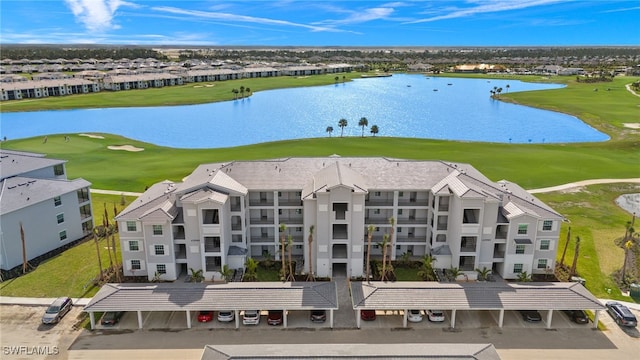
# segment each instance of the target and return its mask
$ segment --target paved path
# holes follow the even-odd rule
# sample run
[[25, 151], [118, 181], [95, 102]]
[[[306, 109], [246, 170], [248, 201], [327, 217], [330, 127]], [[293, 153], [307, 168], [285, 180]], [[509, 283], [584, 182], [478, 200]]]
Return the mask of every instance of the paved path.
[[135, 197], [142, 195], [142, 193], [135, 192], [131, 192], [112, 190], [92, 189], [91, 188], [89, 192], [99, 194], [116, 195], [135, 196], [137, 196]]
[[636, 93], [631, 87], [631, 84], [627, 84], [626, 86], [625, 84], [626, 89], [632, 94], [636, 96], [640, 97], [640, 94]]
[[596, 179], [586, 180], [544, 188], [526, 190], [531, 194], [539, 193], [544, 193], [557, 191], [569, 189], [584, 186], [598, 184], [623, 183], [640, 183], [640, 178], [631, 178], [627, 179]]

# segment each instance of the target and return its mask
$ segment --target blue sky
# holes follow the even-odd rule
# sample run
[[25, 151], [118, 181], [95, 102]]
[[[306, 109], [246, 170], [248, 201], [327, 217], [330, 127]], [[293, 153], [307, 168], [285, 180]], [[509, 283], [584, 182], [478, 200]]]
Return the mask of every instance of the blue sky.
[[439, 46], [640, 45], [640, 1], [597, 0], [591, 1], [544, 0], [391, 1], [281, 0], [262, 1], [226, 0], [195, 1], [110, 0], [1, 0], [0, 5], [0, 43], [89, 43], [102, 44], [175, 45], [368, 46]]

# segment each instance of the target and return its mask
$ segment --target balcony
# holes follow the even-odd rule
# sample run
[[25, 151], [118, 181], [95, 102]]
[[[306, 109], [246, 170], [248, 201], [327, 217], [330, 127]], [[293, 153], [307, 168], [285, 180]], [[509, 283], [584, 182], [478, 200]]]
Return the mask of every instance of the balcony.
[[365, 224], [375, 224], [388, 225], [389, 223], [389, 218], [385, 217], [378, 216], [372, 217], [374, 216], [370, 217], [366, 217], [365, 220]]
[[302, 200], [298, 199], [279, 199], [278, 201], [278, 205], [282, 207], [301, 207], [304, 205], [303, 204]]
[[257, 244], [264, 243], [273, 244], [276, 240], [277, 239], [273, 236], [263, 236], [257, 235], [259, 236], [251, 236], [249, 242], [253, 244]]
[[274, 206], [274, 202], [273, 199], [250, 199], [249, 203], [251, 207], [252, 206]]
[[427, 224], [427, 217], [409, 217], [407, 218], [398, 218], [398, 224]]
[[503, 251], [495, 251], [494, 249], [493, 258], [494, 259], [504, 259], [505, 252]]
[[255, 217], [250, 218], [251, 225], [258, 224], [274, 224], [274, 218], [272, 217]]
[[368, 198], [365, 202], [365, 206], [381, 207], [386, 206], [390, 207], [393, 206], [393, 199], [376, 199], [368, 200]]
[[180, 226], [181, 227], [174, 227], [173, 232], [173, 239], [176, 240], [184, 240], [186, 239], [184, 227]]
[[231, 225], [231, 229], [234, 231], [238, 230], [242, 230], [242, 224], [240, 223], [235, 223]]
[[426, 199], [402, 199], [398, 201], [398, 205], [400, 206], [409, 207], [427, 207], [428, 205], [428, 200]]
[[437, 226], [437, 230], [446, 230], [448, 229], [448, 225], [446, 223], [444, 224], [438, 224]]
[[302, 224], [303, 222], [303, 218], [301, 215], [297, 216], [290, 216], [283, 215], [279, 216], [279, 222], [285, 224]]
[[421, 235], [412, 235], [402, 236], [398, 235], [396, 238], [396, 242], [399, 243], [426, 243], [427, 240], [425, 235], [419, 236]]

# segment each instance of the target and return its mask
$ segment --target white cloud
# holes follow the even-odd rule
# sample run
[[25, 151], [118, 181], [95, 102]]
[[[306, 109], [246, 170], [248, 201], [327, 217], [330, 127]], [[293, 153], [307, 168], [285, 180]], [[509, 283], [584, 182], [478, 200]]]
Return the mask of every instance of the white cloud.
[[516, 1], [512, 0], [479, 0], [475, 1], [469, 1], [470, 4], [474, 4], [474, 6], [467, 8], [463, 8], [447, 9], [447, 13], [440, 15], [430, 17], [409, 22], [406, 24], [431, 22], [448, 19], [468, 17], [483, 13], [491, 13], [514, 10], [522, 9], [531, 7], [551, 4], [566, 1], [564, 0], [520, 0]]
[[121, 6], [138, 7], [136, 4], [122, 0], [65, 0], [65, 2], [70, 9], [77, 20], [81, 22], [88, 31], [97, 33], [119, 28], [120, 27], [112, 22], [116, 12]]
[[370, 8], [355, 12], [351, 12], [351, 15], [341, 20], [325, 20], [318, 23], [325, 24], [331, 24], [335, 25], [342, 24], [355, 24], [367, 22], [382, 19], [386, 19], [394, 12], [394, 8], [384, 7], [379, 7], [377, 8]]
[[342, 30], [336, 29], [331, 27], [327, 27], [297, 23], [289, 21], [257, 17], [218, 12], [212, 12], [193, 10], [189, 10], [172, 7], [162, 6], [157, 7], [153, 7], [152, 10], [174, 14], [213, 20], [235, 22], [254, 23], [266, 25], [297, 27], [305, 28], [313, 31], [342, 32]]

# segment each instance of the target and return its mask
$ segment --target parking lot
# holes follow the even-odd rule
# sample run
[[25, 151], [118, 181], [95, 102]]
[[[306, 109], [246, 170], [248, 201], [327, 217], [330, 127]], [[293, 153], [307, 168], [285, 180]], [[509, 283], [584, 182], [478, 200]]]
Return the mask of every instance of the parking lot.
[[[143, 329], [187, 329], [186, 312], [176, 311], [174, 312], [142, 312]], [[499, 316], [499, 311], [456, 311], [456, 328], [461, 329], [486, 328], [497, 327]], [[361, 321], [361, 329], [390, 328], [401, 328], [403, 324], [403, 311], [376, 311], [376, 321]], [[546, 328], [547, 311], [540, 312], [543, 321], [534, 323], [525, 321], [518, 311], [504, 311], [503, 328]], [[312, 329], [329, 328], [329, 321], [322, 323], [311, 322], [309, 318], [309, 311], [289, 311], [287, 317], [287, 328], [307, 328]], [[119, 323], [113, 326], [102, 326], [97, 320], [96, 329], [109, 330], [138, 330], [137, 312], [126, 312]], [[423, 322], [407, 322], [407, 327], [417, 329], [450, 329], [451, 311], [444, 311], [445, 317], [445, 322], [431, 322], [423, 312]], [[202, 323], [197, 321], [197, 312], [191, 312], [191, 325], [193, 329], [235, 329], [235, 321], [229, 322], [220, 322], [216, 320], [217, 311], [212, 321]], [[590, 328], [594, 324], [577, 324], [573, 322], [561, 311], [554, 311], [552, 321], [551, 328], [555, 329], [574, 328]], [[242, 319], [240, 319], [240, 327], [253, 328], [277, 328], [282, 326], [271, 326], [267, 324], [267, 311], [262, 311], [260, 325], [242, 325]], [[351, 326], [337, 326], [337, 328], [355, 328], [355, 320]], [[608, 316], [605, 311], [601, 311], [600, 320]]]

